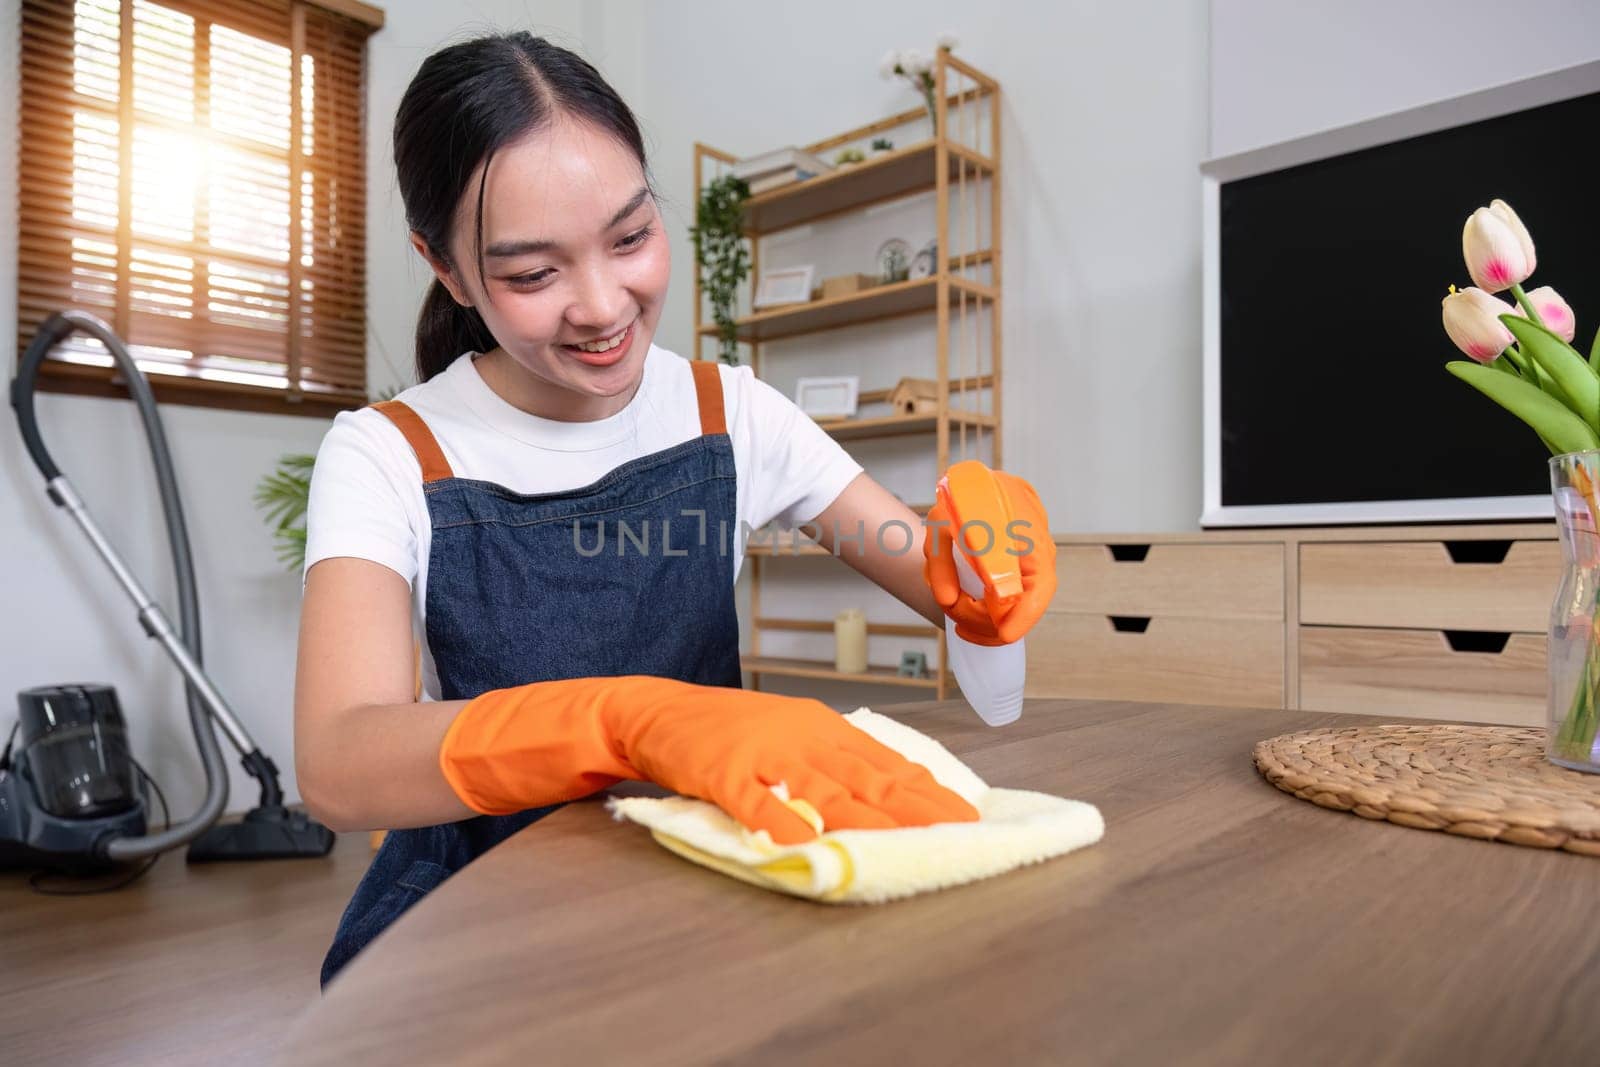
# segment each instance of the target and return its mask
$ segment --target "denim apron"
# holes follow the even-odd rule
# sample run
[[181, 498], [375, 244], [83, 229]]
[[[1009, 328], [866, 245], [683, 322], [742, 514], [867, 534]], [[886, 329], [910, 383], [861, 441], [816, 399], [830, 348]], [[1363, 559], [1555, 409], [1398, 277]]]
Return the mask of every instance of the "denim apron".
[[[691, 361], [702, 430], [699, 437], [620, 465], [587, 487], [526, 496], [492, 483], [455, 477], [426, 424], [405, 404], [393, 400], [374, 406], [400, 428], [419, 458], [432, 531], [426, 597], [426, 639], [436, 667], [442, 700], [470, 699], [486, 691], [553, 679], [641, 674], [736, 688], [742, 686], [730, 540], [737, 535], [735, 466], [716, 362]], [[562, 806], [553, 805], [502, 816], [480, 816], [437, 826], [390, 831], [344, 912], [320, 973], [324, 985], [365, 945], [433, 888], [491, 847]]]

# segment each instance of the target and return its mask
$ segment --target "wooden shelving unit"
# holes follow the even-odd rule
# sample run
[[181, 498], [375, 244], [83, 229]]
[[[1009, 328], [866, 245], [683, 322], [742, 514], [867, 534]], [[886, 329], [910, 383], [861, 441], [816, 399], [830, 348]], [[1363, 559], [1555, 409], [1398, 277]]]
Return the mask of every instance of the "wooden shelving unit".
[[[745, 202], [744, 233], [751, 243], [752, 280], [760, 279], [762, 239], [792, 228], [843, 221], [872, 206], [934, 191], [939, 265], [933, 276], [901, 281], [836, 298], [752, 312], [736, 319], [737, 339], [748, 348], [752, 368], [761, 376], [764, 343], [928, 314], [937, 331], [926, 376], [938, 382], [937, 408], [922, 414], [876, 414], [819, 423], [840, 443], [926, 434], [939, 473], [985, 442], [991, 464], [1001, 465], [1001, 314], [1000, 87], [994, 80], [949, 53], [938, 52], [934, 62], [935, 136], [823, 175], [752, 196]], [[870, 622], [867, 634], [935, 639], [937, 643], [936, 667], [929, 678], [900, 677], [893, 666], [871, 666], [865, 674], [841, 674], [827, 661], [762, 654], [762, 635], [776, 631], [832, 633], [832, 620], [763, 616], [761, 592], [765, 568], [772, 566], [818, 567], [831, 552], [812, 541], [786, 534], [768, 543], [750, 543], [745, 552], [752, 579], [752, 640], [742, 664], [757, 689], [763, 675], [856, 682], [930, 690], [943, 700], [952, 686], [943, 631], [918, 618], [915, 624]], [[920, 107], [806, 146], [807, 150], [828, 159], [840, 147], [858, 144], [926, 117]], [[952, 233], [952, 204], [965, 220], [968, 198], [979, 201], [979, 182], [986, 184], [989, 247], [975, 247], [966, 233]], [[717, 327], [709, 323], [697, 271], [694, 285], [695, 358], [716, 358]], [[988, 361], [953, 350], [953, 340], [966, 337], [969, 306], [973, 315], [989, 314]], [[699, 142], [694, 155], [695, 189], [739, 158]], [[884, 405], [889, 388], [861, 390], [860, 406]]]

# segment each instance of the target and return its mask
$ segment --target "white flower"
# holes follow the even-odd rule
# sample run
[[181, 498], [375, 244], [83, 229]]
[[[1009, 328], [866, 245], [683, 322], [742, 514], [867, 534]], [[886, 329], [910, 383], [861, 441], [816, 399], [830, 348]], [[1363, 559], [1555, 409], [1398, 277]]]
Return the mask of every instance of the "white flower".
[[907, 74], [923, 74], [932, 68], [932, 59], [917, 49], [907, 50], [901, 54], [901, 65]]
[[951, 50], [958, 46], [959, 42], [953, 34], [947, 33], [942, 33], [936, 39], [936, 47], [942, 50]]
[[881, 76], [887, 79], [895, 76], [897, 67], [901, 64], [901, 53], [897, 50], [889, 50], [880, 61], [879, 71]]

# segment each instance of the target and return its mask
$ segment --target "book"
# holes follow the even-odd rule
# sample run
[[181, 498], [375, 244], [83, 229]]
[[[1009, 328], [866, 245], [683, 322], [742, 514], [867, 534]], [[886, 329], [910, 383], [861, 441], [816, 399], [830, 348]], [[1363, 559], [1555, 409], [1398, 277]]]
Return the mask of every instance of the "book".
[[752, 195], [754, 195], [813, 177], [815, 173], [799, 168], [791, 168], [754, 179], [747, 182]]
[[809, 171], [811, 175], [827, 173], [833, 169], [831, 165], [819, 157], [796, 147], [791, 146], [739, 161], [731, 168], [730, 173], [749, 182], [776, 172], [798, 169]]

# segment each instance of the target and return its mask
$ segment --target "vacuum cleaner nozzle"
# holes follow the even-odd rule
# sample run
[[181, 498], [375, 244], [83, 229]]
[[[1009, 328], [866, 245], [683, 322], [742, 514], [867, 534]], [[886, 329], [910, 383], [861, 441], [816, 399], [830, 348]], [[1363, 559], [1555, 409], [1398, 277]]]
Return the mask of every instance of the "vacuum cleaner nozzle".
[[335, 839], [333, 832], [302, 813], [280, 806], [258, 807], [246, 813], [239, 822], [216, 822], [190, 844], [187, 854], [188, 862], [201, 862], [325, 856], [331, 850]]
[[283, 804], [275, 763], [259, 749], [254, 749], [242, 758], [243, 765], [260, 782], [261, 794], [259, 805], [245, 814], [239, 822], [215, 822], [190, 844], [187, 854], [188, 862], [204, 862], [325, 856], [336, 841], [333, 832], [303, 813], [286, 808]]

